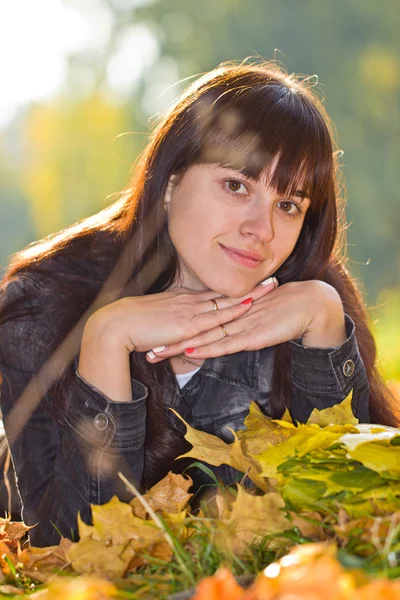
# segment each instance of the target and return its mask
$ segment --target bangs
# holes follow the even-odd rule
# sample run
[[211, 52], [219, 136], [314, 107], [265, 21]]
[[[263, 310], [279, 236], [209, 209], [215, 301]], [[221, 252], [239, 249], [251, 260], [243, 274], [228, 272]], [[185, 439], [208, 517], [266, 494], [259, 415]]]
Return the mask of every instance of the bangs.
[[[242, 172], [246, 177], [256, 180], [266, 177], [266, 183], [277, 189], [279, 194], [292, 194], [299, 189], [312, 200], [312, 204], [321, 204], [324, 200], [324, 191], [329, 187], [333, 173], [333, 150], [329, 130], [320, 113], [305, 94], [280, 84], [269, 84], [252, 87], [234, 88], [211, 99], [202, 97], [196, 108], [197, 112], [195, 121], [201, 145], [198, 162], [207, 163], [216, 163]], [[271, 170], [273, 160], [275, 169]]]

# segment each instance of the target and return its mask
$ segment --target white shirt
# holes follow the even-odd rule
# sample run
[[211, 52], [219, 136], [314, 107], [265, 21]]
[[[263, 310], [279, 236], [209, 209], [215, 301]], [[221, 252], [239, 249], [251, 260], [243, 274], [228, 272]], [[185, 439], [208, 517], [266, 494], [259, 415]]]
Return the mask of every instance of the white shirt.
[[187, 382], [193, 377], [193, 375], [199, 371], [201, 367], [198, 367], [192, 371], [182, 374], [175, 374], [178, 384], [180, 389], [182, 389]]

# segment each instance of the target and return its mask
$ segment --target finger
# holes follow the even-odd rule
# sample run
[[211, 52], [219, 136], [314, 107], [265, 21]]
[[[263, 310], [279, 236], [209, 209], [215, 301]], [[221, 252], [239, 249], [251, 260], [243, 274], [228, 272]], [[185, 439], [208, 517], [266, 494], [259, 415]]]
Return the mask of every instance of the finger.
[[193, 357], [191, 358], [203, 359], [217, 357], [235, 353], [246, 350], [248, 345], [248, 334], [241, 332], [235, 335], [228, 334], [229, 336], [220, 338], [219, 340], [196, 348], [190, 347], [185, 349], [185, 354], [188, 358]]
[[153, 365], [154, 365], [157, 363], [167, 359], [169, 357], [165, 356], [156, 356], [153, 350], [148, 350], [150, 351], [146, 352], [146, 358], [147, 362]]
[[234, 320], [244, 315], [251, 309], [253, 301], [252, 298], [246, 298], [244, 301], [238, 304], [232, 305], [222, 309], [214, 310], [209, 310], [196, 314], [192, 317], [191, 322], [195, 331], [195, 335], [204, 331], [210, 330], [217, 326]]
[[[168, 358], [184, 353], [187, 348], [194, 347], [200, 347], [208, 345], [221, 340], [224, 336], [224, 331], [222, 327], [227, 331], [227, 324], [218, 326], [210, 330], [205, 331], [193, 337], [174, 344], [172, 344], [162, 350], [157, 348], [151, 351], [151, 356], [157, 357]], [[234, 334], [240, 331], [234, 321], [229, 324], [229, 335]]]
[[263, 282], [254, 287], [249, 293], [248, 295], [252, 297], [254, 301], [270, 293], [279, 286], [278, 280], [274, 277], [270, 277]]
[[219, 296], [209, 297], [203, 301], [204, 307], [200, 304], [199, 308], [204, 309], [200, 312], [208, 312], [212, 300], [217, 303], [218, 309], [223, 309], [233, 305], [238, 304], [250, 297], [255, 301], [256, 300], [272, 292], [279, 285], [278, 280], [274, 277], [270, 277], [260, 284], [254, 287], [247, 295], [240, 297]]
[[162, 348], [154, 348], [147, 353], [147, 358], [153, 361], [156, 357], [169, 358], [181, 353], [188, 347], [192, 346], [202, 346], [214, 342], [223, 336], [222, 326], [226, 327], [229, 322], [231, 328], [231, 332], [234, 333], [238, 330], [237, 325], [235, 329], [234, 322], [244, 316], [249, 311], [252, 306], [252, 302], [245, 302], [247, 303], [231, 306], [225, 309], [197, 315], [193, 319], [201, 320], [202, 331], [181, 341]]
[[163, 357], [156, 356], [156, 355], [152, 350], [146, 353], [146, 360], [151, 364], [155, 364], [165, 360], [170, 357], [166, 356], [161, 356]]

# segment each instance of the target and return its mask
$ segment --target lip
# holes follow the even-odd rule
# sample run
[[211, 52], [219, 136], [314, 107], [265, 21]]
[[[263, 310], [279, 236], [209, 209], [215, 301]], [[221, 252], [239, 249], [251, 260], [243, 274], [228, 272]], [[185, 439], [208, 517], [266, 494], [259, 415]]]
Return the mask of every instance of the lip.
[[254, 268], [260, 265], [262, 261], [262, 257], [258, 254], [250, 251], [239, 250], [229, 247], [224, 246], [220, 244], [221, 247], [228, 256], [230, 258], [236, 262], [248, 267]]

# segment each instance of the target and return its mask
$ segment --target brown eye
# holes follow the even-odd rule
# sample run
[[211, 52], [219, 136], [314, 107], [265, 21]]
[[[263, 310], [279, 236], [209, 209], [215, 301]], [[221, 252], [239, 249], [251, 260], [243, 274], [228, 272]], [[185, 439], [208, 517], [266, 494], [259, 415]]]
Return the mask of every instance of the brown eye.
[[293, 217], [297, 216], [301, 214], [301, 210], [297, 203], [291, 201], [285, 200], [283, 200], [277, 203], [278, 208], [290, 216], [294, 216]]
[[237, 195], [243, 195], [247, 194], [247, 189], [245, 185], [240, 181], [235, 179], [226, 179], [224, 183], [226, 191], [227, 191], [232, 194]]
[[239, 191], [241, 184], [239, 181], [233, 180], [229, 180], [228, 182], [228, 186], [230, 190], [235, 192]]
[[285, 201], [280, 203], [281, 205], [282, 210], [284, 210], [286, 212], [290, 212], [291, 209], [293, 205], [291, 202]]

